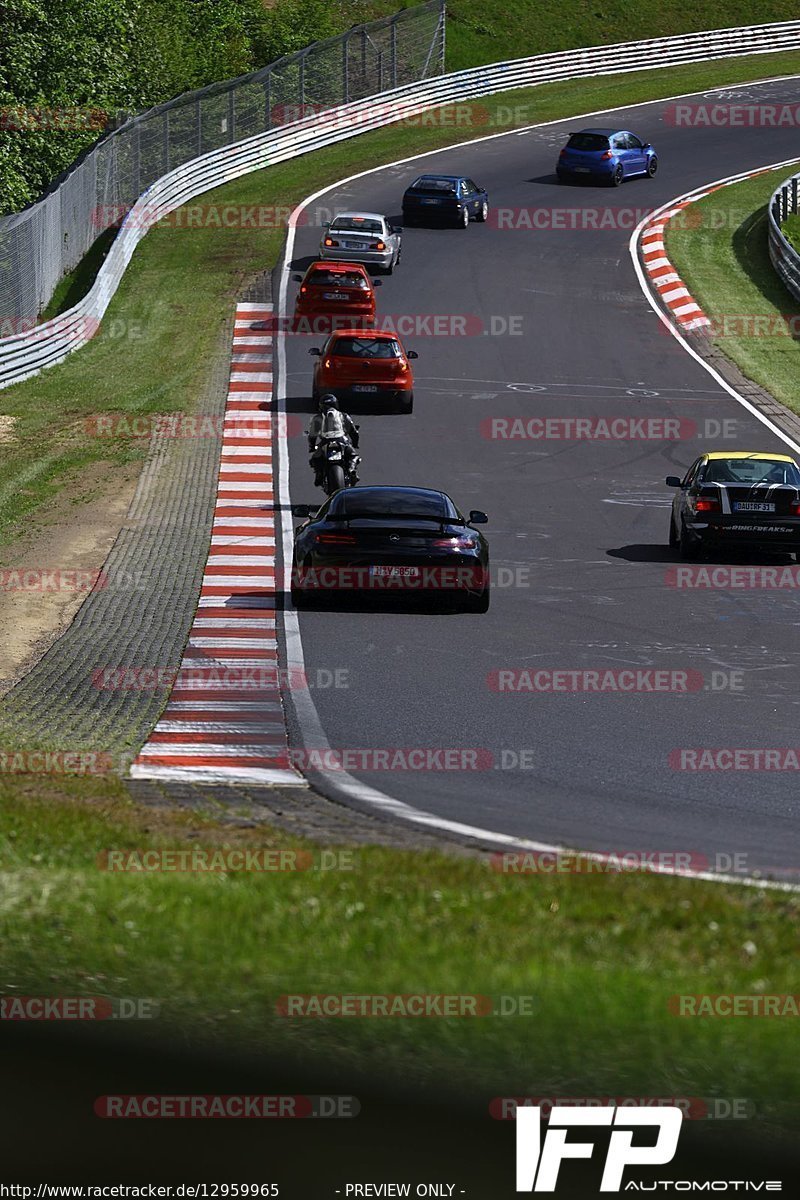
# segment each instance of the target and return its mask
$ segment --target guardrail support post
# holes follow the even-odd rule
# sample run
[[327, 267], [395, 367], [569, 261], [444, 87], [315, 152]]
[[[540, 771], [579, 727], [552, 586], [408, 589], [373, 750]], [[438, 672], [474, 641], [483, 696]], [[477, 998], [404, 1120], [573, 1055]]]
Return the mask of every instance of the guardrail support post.
[[392, 88], [397, 87], [397, 24], [394, 18], [391, 23], [390, 32], [391, 72], [391, 84]]
[[343, 40], [343, 83], [342, 94], [344, 104], [349, 103], [350, 98], [349, 91], [349, 45], [350, 37], [349, 33], [345, 33]]
[[299, 70], [300, 109], [301, 120], [305, 115], [305, 71], [306, 55], [304, 54], [300, 57]]
[[798, 190], [800, 183], [800, 181], [796, 175], [791, 180], [791, 211], [795, 214], [798, 210]]
[[198, 158], [202, 153], [202, 103], [199, 97], [196, 102], [196, 111], [195, 113], [197, 129], [197, 141], [196, 148]]
[[169, 136], [169, 109], [163, 113], [162, 120], [162, 147], [163, 169], [162, 174], [168, 174], [170, 167]]
[[271, 71], [268, 71], [264, 80], [264, 101], [265, 105], [264, 118], [264, 125], [265, 131], [269, 131], [271, 127]]
[[232, 144], [236, 139], [235, 118], [235, 92], [234, 88], [230, 88], [228, 95], [228, 120], [229, 140]]

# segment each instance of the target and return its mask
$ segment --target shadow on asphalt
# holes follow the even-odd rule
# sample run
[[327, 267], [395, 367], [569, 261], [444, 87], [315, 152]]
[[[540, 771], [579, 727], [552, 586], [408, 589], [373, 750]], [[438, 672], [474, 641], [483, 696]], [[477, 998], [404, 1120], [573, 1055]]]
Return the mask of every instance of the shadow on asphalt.
[[772, 554], [764, 553], [757, 556], [745, 550], [738, 552], [707, 552], [692, 559], [682, 560], [677, 550], [665, 544], [633, 544], [608, 550], [605, 553], [610, 557], [632, 562], [679, 563], [750, 565], [784, 565], [792, 560], [792, 554]]

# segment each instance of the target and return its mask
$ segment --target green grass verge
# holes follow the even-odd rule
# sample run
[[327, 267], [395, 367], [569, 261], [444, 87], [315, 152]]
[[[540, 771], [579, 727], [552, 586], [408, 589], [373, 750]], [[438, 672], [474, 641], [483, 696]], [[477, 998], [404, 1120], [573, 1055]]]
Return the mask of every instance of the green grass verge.
[[[747, 1098], [765, 1126], [788, 1127], [799, 1113], [800, 1081], [787, 1047], [787, 1021], [774, 1019], [683, 1018], [670, 1014], [669, 997], [678, 993], [786, 993], [794, 989], [793, 961], [800, 897], [649, 876], [621, 875], [508, 876], [478, 862], [433, 854], [355, 848], [349, 870], [228, 874], [112, 873], [97, 868], [97, 854], [108, 849], [231, 847], [296, 848], [301, 844], [262, 829], [221, 829], [191, 813], [136, 809], [116, 781], [0, 779], [0, 936], [4, 947], [3, 994], [141, 995], [161, 1000], [160, 1030], [259, 1051], [331, 1056], [340, 1064], [422, 1085], [444, 1080], [478, 1094], [618, 1095]], [[532, 997], [533, 1015], [460, 1019], [286, 1019], [276, 1014], [276, 999], [286, 993], [432, 993]]]
[[[607, 0], [601, 5], [580, 0], [566, 5], [562, 0], [508, 0], [503, 4], [488, 4], [483, 0], [447, 0], [446, 68], [451, 71], [492, 62], [584, 46], [603, 45], [712, 29], [796, 19], [798, 10], [792, 0], [707, 0], [695, 6], [685, 4], [682, 0], [659, 0], [658, 5], [646, 6], [635, 0]], [[396, 0], [370, 3], [370, 15], [390, 14], [400, 7]], [[404, 7], [414, 6], [411, 0]]]
[[[771, 172], [724, 188], [691, 206], [684, 225], [677, 221], [667, 225], [665, 242], [669, 256], [699, 304], [714, 322], [714, 343], [739, 366], [746, 376], [767, 390], [789, 409], [800, 413], [800, 396], [797, 385], [800, 374], [800, 343], [788, 334], [788, 325], [781, 318], [800, 317], [800, 308], [779, 280], [769, 260], [767, 236], [767, 205], [772, 192], [792, 171], [785, 166], [776, 172]], [[796, 217], [787, 227], [788, 234], [800, 235], [800, 223]]]
[[[0, 552], [23, 529], [29, 529], [43, 506], [95, 462], [107, 462], [109, 471], [144, 454], [140, 439], [87, 436], [87, 417], [115, 413], [129, 417], [191, 410], [212, 369], [219, 328], [248, 277], [276, 263], [283, 239], [282, 229], [178, 228], [164, 224], [149, 233], [136, 252], [94, 341], [61, 365], [2, 393], [0, 414], [17, 417], [16, 441], [4, 447], [4, 469], [0, 487]], [[756, 78], [800, 71], [800, 55], [795, 53], [691, 65], [683, 68], [566, 82], [501, 94], [481, 101], [477, 110], [488, 122], [472, 128], [416, 126], [386, 128], [254, 174], [203, 196], [202, 203], [290, 206], [313, 190], [354, 171], [481, 134], [513, 116], [519, 125]], [[87, 285], [84, 266], [62, 283], [55, 305]]]

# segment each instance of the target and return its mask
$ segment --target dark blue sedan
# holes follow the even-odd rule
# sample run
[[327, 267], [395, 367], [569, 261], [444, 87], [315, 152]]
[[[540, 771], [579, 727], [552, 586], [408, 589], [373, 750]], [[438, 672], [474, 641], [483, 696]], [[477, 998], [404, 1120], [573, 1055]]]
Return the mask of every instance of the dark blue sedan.
[[615, 186], [621, 185], [624, 179], [633, 176], [654, 176], [658, 168], [658, 158], [654, 147], [629, 131], [610, 128], [590, 128], [571, 134], [565, 147], [561, 151], [555, 168], [559, 181], [593, 179]]
[[466, 228], [471, 220], [486, 222], [489, 210], [488, 193], [471, 179], [463, 176], [433, 175], [422, 175], [411, 184], [404, 194], [402, 202], [403, 221], [406, 226], [420, 222], [453, 224]]

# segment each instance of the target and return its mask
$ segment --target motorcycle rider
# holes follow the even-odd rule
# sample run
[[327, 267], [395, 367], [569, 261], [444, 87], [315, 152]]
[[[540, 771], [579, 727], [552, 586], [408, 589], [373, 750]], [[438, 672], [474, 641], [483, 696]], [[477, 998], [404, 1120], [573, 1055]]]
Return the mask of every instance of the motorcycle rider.
[[356, 449], [359, 445], [359, 435], [358, 428], [347, 413], [341, 412], [336, 397], [332, 393], [321, 396], [317, 413], [312, 417], [308, 431], [309, 464], [315, 472], [315, 486], [323, 486], [323, 441], [330, 439], [340, 439], [344, 446], [345, 460], [344, 467], [353, 484], [358, 482]]

